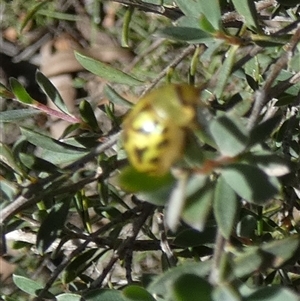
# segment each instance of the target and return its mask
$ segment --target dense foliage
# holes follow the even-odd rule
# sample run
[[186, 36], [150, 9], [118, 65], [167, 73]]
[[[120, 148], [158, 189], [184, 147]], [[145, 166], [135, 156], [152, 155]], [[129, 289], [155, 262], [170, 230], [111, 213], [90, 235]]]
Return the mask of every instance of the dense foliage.
[[[300, 245], [299, 233], [300, 187], [300, 10], [299, 1], [204, 0], [146, 1], [93, 1], [92, 7], [82, 3], [62, 5], [61, 1], [28, 2], [4, 1], [3, 27], [17, 26], [9, 20], [14, 14], [18, 15], [18, 43], [26, 43], [25, 35], [39, 28], [52, 33], [58, 28], [74, 33], [67, 24], [87, 17], [95, 32], [104, 32], [129, 50], [129, 62], [99, 60], [93, 53], [75, 48], [76, 70], [72, 70], [72, 85], [82, 92], [71, 111], [58, 89], [42, 71], [35, 71], [35, 81], [43, 95], [54, 104], [56, 108], [30, 94], [21, 80], [13, 77], [0, 85], [0, 95], [7, 103], [5, 111], [0, 112], [2, 139], [0, 146], [0, 222], [2, 233], [1, 254], [5, 260], [16, 265], [13, 276], [0, 284], [0, 300], [33, 300], [142, 301], [185, 301], [211, 300], [215, 301], [298, 300], [300, 275], [299, 265]], [[187, 129], [183, 156], [167, 174], [157, 176], [136, 171], [128, 162], [122, 143], [122, 122], [136, 100], [158, 86], [169, 84], [188, 84], [198, 87], [201, 101], [195, 106], [197, 126]], [[56, 120], [63, 120], [67, 125], [58, 138], [49, 133]], [[96, 97], [88, 94], [88, 85], [92, 82], [103, 87]], [[113, 9], [115, 15], [111, 26], [104, 23]], [[81, 36], [81, 45], [90, 45], [93, 41]], [[161, 93], [161, 102], [168, 102], [169, 93]], [[13, 128], [15, 139], [3, 139]]]

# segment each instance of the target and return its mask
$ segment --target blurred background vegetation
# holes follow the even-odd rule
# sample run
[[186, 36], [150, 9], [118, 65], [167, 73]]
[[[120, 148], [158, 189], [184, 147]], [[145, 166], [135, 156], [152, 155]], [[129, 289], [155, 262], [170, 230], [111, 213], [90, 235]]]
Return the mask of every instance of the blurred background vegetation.
[[[300, 269], [299, 264], [300, 156], [300, 10], [299, 1], [252, 0], [153, 0], [11, 1], [1, 0], [0, 5], [0, 109], [0, 223], [1, 227], [0, 300], [118, 301], [269, 300], [299, 300]], [[198, 86], [200, 101], [195, 109], [198, 127], [189, 129], [183, 156], [166, 175], [160, 177], [137, 172], [128, 162], [120, 134], [126, 113], [140, 98], [151, 90], [169, 84], [187, 84]], [[170, 97], [162, 92], [160, 101], [168, 103]]]

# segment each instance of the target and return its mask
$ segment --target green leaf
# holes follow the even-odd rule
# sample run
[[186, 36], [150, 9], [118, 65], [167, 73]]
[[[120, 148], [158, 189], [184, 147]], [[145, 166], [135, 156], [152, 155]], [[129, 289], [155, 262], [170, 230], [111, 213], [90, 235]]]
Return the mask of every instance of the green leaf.
[[8, 166], [15, 172], [20, 175], [23, 175], [24, 173], [16, 159], [13, 154], [10, 148], [6, 145], [1, 142], [0, 143], [0, 161], [4, 162], [4, 163]]
[[242, 254], [237, 256], [234, 260], [235, 267], [234, 269], [234, 273], [238, 278], [245, 277], [251, 274], [256, 271], [262, 271], [272, 267], [273, 268], [279, 268], [283, 265], [289, 260], [296, 257], [299, 251], [299, 237], [296, 235], [284, 239], [262, 244], [261, 247], [255, 247], [247, 248]]
[[219, 0], [211, 0], [207, 6], [207, 3], [205, 1], [199, 0], [198, 1], [201, 6], [201, 9], [202, 17], [205, 16], [205, 19], [212, 25], [214, 29], [219, 30], [222, 28], [221, 13], [220, 5]]
[[284, 6], [292, 6], [292, 7], [297, 5], [299, 4], [299, 0], [277, 0], [278, 3]]
[[83, 67], [94, 74], [107, 80], [111, 82], [113, 82], [130, 86], [135, 86], [142, 85], [145, 83], [144, 82], [108, 65], [101, 62], [93, 59], [82, 54], [78, 52], [75, 52], [75, 56], [76, 58]]
[[168, 185], [168, 186], [174, 183], [174, 178], [169, 174], [164, 175], [159, 177], [150, 175], [146, 173], [140, 173], [130, 166], [128, 166], [122, 170], [119, 177], [119, 181], [122, 187], [126, 190], [132, 192], [150, 192], [155, 191]]
[[202, 232], [192, 229], [189, 228], [179, 232], [179, 233], [174, 240], [174, 244], [179, 246], [185, 248], [195, 247], [208, 244], [211, 244], [215, 242], [216, 232], [216, 227], [206, 227]]
[[[80, 17], [77, 15], [76, 15], [65, 13], [60, 12], [51, 10], [49, 9], [42, 9], [38, 11], [37, 14], [48, 17], [54, 19], [62, 20], [67, 21], [74, 21], [74, 22], [78, 21]], [[47, 2], [49, 1], [44, 1]]]
[[129, 47], [129, 40], [130, 22], [131, 22], [134, 11], [134, 7], [132, 6], [128, 6], [124, 15], [123, 20], [122, 36], [121, 41], [121, 46], [127, 48]]
[[286, 95], [282, 94], [284, 95], [281, 95], [277, 102], [276, 101], [275, 106], [279, 106], [277, 107], [291, 105], [293, 104], [295, 100], [295, 96], [290, 94]]
[[127, 286], [124, 290], [123, 288], [122, 294], [128, 299], [134, 301], [156, 301], [152, 295], [146, 290], [140, 286], [136, 285], [129, 285], [131, 286]]
[[214, 290], [212, 294], [213, 298], [213, 301], [242, 301], [242, 297], [240, 295], [233, 286], [232, 286], [228, 284], [219, 284]]
[[258, 22], [259, 18], [256, 11], [255, 2], [252, 0], [231, 0], [234, 5], [238, 13], [244, 17], [245, 23], [249, 28], [257, 32], [262, 32]]
[[43, 254], [54, 241], [54, 240], [58, 238], [61, 231], [64, 225], [69, 209], [70, 203], [70, 199], [66, 198], [59, 203], [53, 206], [50, 212], [42, 223], [38, 231], [37, 238], [36, 246], [40, 254]]
[[231, 164], [230, 166], [226, 167], [222, 170], [222, 175], [225, 180], [238, 195], [249, 202], [251, 202], [262, 205], [272, 198], [278, 191], [280, 186], [278, 180], [275, 178], [269, 177], [260, 169], [254, 166], [243, 164]]
[[248, 145], [252, 146], [258, 143], [262, 143], [266, 141], [267, 138], [270, 138], [272, 133], [276, 128], [279, 124], [282, 119], [282, 118], [281, 114], [277, 114], [262, 123], [261, 123], [252, 129], [250, 133]]
[[70, 113], [59, 92], [56, 88], [45, 75], [38, 71], [36, 73], [36, 80], [39, 85], [43, 91], [49, 98], [54, 104], [58, 109], [67, 114], [70, 115]]
[[69, 293], [66, 293], [58, 295], [57, 294], [56, 299], [58, 301], [80, 301], [82, 300], [80, 295]]
[[[15, 198], [18, 192], [19, 192], [17, 187], [15, 183], [11, 182], [0, 177], [0, 194], [3, 200], [2, 204], [1, 205], [3, 205], [5, 200], [12, 202]], [[0, 208], [1, 210], [1, 206], [0, 205]]]
[[239, 208], [239, 203], [236, 194], [232, 188], [228, 185], [223, 176], [220, 176], [217, 182], [213, 207], [214, 207], [214, 213], [217, 223], [222, 234], [226, 239], [229, 239], [235, 223], [237, 216]]
[[57, 165], [64, 164], [64, 165], [67, 164], [71, 163], [83, 157], [86, 153], [79, 152], [69, 153], [65, 153], [54, 151], [52, 151], [45, 149], [41, 151], [41, 157], [43, 157], [43, 159]]
[[255, 237], [255, 232], [257, 228], [257, 218], [255, 218], [255, 216], [249, 214], [242, 217], [242, 218], [237, 225], [237, 229], [236, 231], [238, 236], [245, 238], [251, 238], [251, 239]]
[[185, 27], [168, 27], [159, 31], [159, 35], [165, 38], [181, 41], [192, 43], [204, 43], [214, 40], [213, 36], [202, 30], [197, 28]]
[[221, 21], [221, 12], [219, 0], [211, 0], [208, 5], [205, 1], [201, 0], [194, 0], [192, 4], [188, 1], [184, 0], [175, 0], [175, 2], [183, 13], [188, 17], [193, 17], [198, 19], [203, 15], [215, 29], [220, 29]]
[[82, 100], [80, 103], [79, 108], [81, 117], [83, 121], [91, 127], [95, 132], [99, 132], [100, 130], [98, 123], [93, 110], [89, 102], [85, 100]]
[[234, 157], [242, 152], [246, 149], [248, 143], [248, 139], [246, 130], [243, 124], [236, 118], [231, 118], [227, 116], [222, 116], [212, 120], [209, 126], [210, 128], [210, 132], [222, 155], [226, 156], [230, 156]]
[[133, 105], [134, 104], [128, 101], [117, 93], [110, 85], [106, 85], [104, 88], [104, 94], [108, 99], [108, 100], [116, 105], [124, 106], [124, 107], [128, 108], [132, 108]]
[[177, 227], [178, 226], [180, 217], [185, 203], [186, 197], [186, 190], [188, 174], [183, 173], [177, 180], [168, 199], [168, 205], [166, 209], [165, 218], [165, 222], [168, 227], [171, 231], [175, 232]]
[[30, 96], [22, 85], [18, 80], [14, 78], [10, 78], [10, 83], [12, 91], [18, 100], [23, 103], [28, 105], [32, 105], [36, 104], [36, 101]]
[[190, 28], [199, 29], [199, 19], [195, 17], [191, 17], [183, 16], [181, 18], [180, 17], [176, 23], [176, 27], [185, 27]]
[[38, 3], [37, 3], [30, 9], [29, 10], [25, 16], [22, 20], [23, 20], [21, 24], [20, 25], [19, 32], [21, 33], [24, 28], [25, 28], [28, 23], [29, 22], [33, 19], [34, 15], [47, 3], [49, 2], [47, 1], [42, 1]]
[[16, 286], [23, 291], [31, 295], [36, 295], [37, 290], [39, 290], [43, 288], [43, 286], [39, 283], [35, 281], [19, 275], [15, 275], [14, 273], [13, 278], [13, 280]]
[[46, 149], [55, 152], [67, 154], [83, 154], [87, 151], [86, 150], [82, 148], [76, 147], [72, 145], [64, 143], [47, 136], [34, 131], [30, 129], [24, 127], [20, 127], [21, 131], [21, 133], [25, 136], [28, 141], [34, 145], [41, 147], [42, 149]]
[[262, 252], [259, 248], [255, 247], [251, 247], [253, 248], [248, 248], [240, 255], [236, 258], [234, 260], [234, 273], [236, 277], [240, 278], [248, 276], [255, 272], [260, 271], [261, 268], [268, 264], [269, 261], [271, 260], [272, 256], [267, 254], [267, 253]]
[[189, 225], [196, 230], [203, 231], [208, 216], [211, 211], [212, 204], [213, 198], [213, 193], [214, 187], [210, 183], [206, 183], [208, 184], [203, 187], [193, 195], [187, 198], [182, 214], [182, 219]]
[[69, 115], [66, 114], [62, 112], [51, 108], [33, 99], [27, 92], [20, 82], [13, 78], [10, 78], [10, 82], [12, 89], [13, 92], [18, 100], [19, 101], [27, 105], [38, 108], [39, 110], [44, 112], [48, 114], [62, 119], [72, 123], [79, 123], [80, 121], [79, 119], [69, 114]]
[[199, 301], [199, 296], [201, 296], [201, 301], [212, 301], [211, 295], [212, 289], [211, 285], [207, 281], [200, 277], [196, 275], [192, 274], [187, 274], [179, 277], [175, 282], [173, 288], [174, 301]]
[[296, 255], [298, 254], [300, 245], [299, 236], [295, 235], [281, 240], [274, 241], [264, 244], [262, 244], [261, 249], [265, 252], [274, 256], [273, 260], [268, 263], [271, 265], [275, 268], [279, 268]]
[[[13, 277], [13, 281], [16, 286], [23, 291], [28, 294], [32, 296], [37, 296], [39, 292], [43, 289], [43, 285], [35, 281], [19, 275], [15, 275], [14, 273]], [[52, 294], [48, 293], [47, 293], [44, 297], [51, 299], [55, 297]]]
[[267, 36], [269, 35], [259, 34], [252, 34], [250, 35], [252, 42], [253, 42], [259, 46], [264, 47], [276, 47], [285, 45], [290, 39], [290, 36], [288, 35], [277, 36], [273, 35]]
[[166, 206], [167, 203], [169, 198], [172, 191], [172, 186], [173, 185], [169, 184], [162, 187], [161, 187], [154, 191], [144, 192], [139, 193], [138, 195], [140, 198], [142, 200], [157, 206]]
[[200, 16], [202, 12], [202, 9], [201, 0], [199, 1], [200, 0], [193, 1], [193, 6], [189, 1], [183, 0], [176, 0], [174, 1], [183, 13], [188, 17], [193, 17], [198, 19]]
[[271, 287], [266, 287], [259, 289], [255, 292], [243, 300], [248, 301], [281, 301], [285, 300], [292, 301], [299, 301], [299, 295], [295, 293], [289, 289], [284, 287], [274, 286], [269, 286]]
[[83, 301], [127, 301], [122, 295], [121, 291], [119, 291], [115, 289], [95, 289], [97, 290], [93, 290], [83, 295], [82, 300]]
[[0, 97], [7, 98], [14, 98], [14, 94], [9, 90], [0, 82]]
[[[207, 261], [201, 262], [186, 262], [181, 265], [168, 270], [168, 271], [156, 277], [148, 287], [148, 291], [153, 294], [167, 296], [170, 294], [170, 286], [180, 277], [185, 274], [191, 274], [203, 277], [207, 276], [209, 274], [211, 267], [211, 261]], [[172, 298], [167, 299], [168, 300]]]
[[224, 89], [230, 78], [233, 66], [236, 60], [236, 53], [239, 48], [239, 45], [232, 45], [227, 53], [226, 58], [224, 62], [221, 66], [218, 72], [217, 84], [215, 89], [215, 93], [217, 98], [221, 98], [223, 94]]
[[199, 296], [201, 296], [201, 301], [212, 301], [211, 296], [212, 288], [210, 284], [205, 280], [196, 275], [190, 274], [192, 275], [186, 274], [188, 275], [183, 275], [176, 280], [174, 284], [173, 289], [174, 301], [199, 301]]
[[216, 33], [216, 30], [208, 20], [205, 15], [201, 15], [198, 26], [200, 29], [210, 34], [212, 34]]
[[28, 168], [33, 171], [37, 171], [39, 172], [43, 171], [49, 173], [54, 173], [58, 171], [60, 169], [57, 166], [43, 159], [30, 154], [20, 153], [19, 156], [20, 159], [23, 164]]
[[66, 268], [63, 273], [62, 278], [63, 283], [66, 284], [72, 282], [75, 278], [79, 276], [100, 257], [105, 253], [106, 253], [106, 250], [104, 251], [100, 249], [94, 249], [96, 248], [92, 249], [89, 249], [85, 251], [80, 254], [74, 259], [71, 262]]
[[21, 120], [30, 118], [36, 115], [41, 113], [41, 112], [35, 109], [20, 109], [16, 110], [12, 110], [8, 111], [0, 112], [0, 121], [4, 123], [9, 122], [7, 123], [19, 121]]
[[279, 177], [283, 176], [287, 174], [291, 171], [291, 169], [286, 159], [280, 157], [273, 153], [265, 151], [262, 151], [262, 153], [257, 152], [257, 153], [250, 154], [246, 158], [248, 163], [252, 165], [256, 165], [262, 170], [269, 176], [274, 176]]

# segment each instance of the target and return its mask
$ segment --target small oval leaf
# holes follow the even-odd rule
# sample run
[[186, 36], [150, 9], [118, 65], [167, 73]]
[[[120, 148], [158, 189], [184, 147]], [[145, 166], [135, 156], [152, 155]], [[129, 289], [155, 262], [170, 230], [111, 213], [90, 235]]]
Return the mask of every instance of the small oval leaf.
[[262, 170], [254, 166], [249, 165], [245, 164], [232, 164], [222, 170], [222, 174], [225, 180], [237, 194], [247, 201], [262, 205], [273, 197], [278, 191], [279, 187], [279, 183], [277, 179], [272, 177], [268, 177]]
[[16, 110], [12, 110], [8, 111], [0, 112], [0, 121], [4, 123], [9, 122], [16, 122], [25, 119], [33, 117], [33, 116], [41, 113], [41, 112], [35, 109], [20, 109]]
[[124, 297], [122, 295], [121, 291], [119, 291], [115, 289], [95, 289], [97, 290], [93, 290], [87, 293], [82, 296], [82, 300], [87, 301], [126, 301]]
[[111, 82], [133, 86], [143, 85], [144, 83], [138, 79], [135, 78], [121, 71], [101, 62], [89, 57], [85, 56], [79, 52], [75, 52], [75, 56], [76, 58], [83, 67], [94, 74], [107, 80]]
[[24, 173], [20, 166], [19, 165], [11, 150], [8, 146], [1, 142], [0, 143], [0, 161], [4, 162], [7, 166], [9, 166], [12, 170], [20, 175], [23, 175]]
[[239, 203], [235, 191], [230, 187], [222, 176], [218, 180], [216, 187], [215, 194], [214, 203], [213, 208], [214, 206], [214, 214], [216, 218], [217, 223], [222, 233], [225, 238], [229, 239], [237, 217], [237, 213], [239, 209]]
[[192, 43], [204, 43], [210, 41], [214, 39], [212, 35], [204, 31], [199, 28], [183, 27], [168, 27], [159, 31], [159, 35], [165, 38]]
[[[43, 289], [43, 285], [35, 281], [30, 279], [23, 276], [13, 274], [13, 281], [18, 288], [24, 292], [32, 296], [37, 296], [42, 289]], [[54, 297], [52, 294], [48, 293], [43, 296], [46, 298], [53, 299]]]
[[132, 301], [156, 301], [152, 295], [146, 290], [140, 286], [136, 285], [131, 285], [127, 287], [122, 291], [122, 292], [125, 297]]
[[280, 301], [284, 300], [293, 301], [299, 301], [299, 295], [295, 293], [289, 289], [284, 287], [275, 286], [271, 287], [266, 287], [259, 289], [248, 297], [243, 300], [248, 301]]
[[192, 6], [189, 1], [183, 0], [175, 0], [175, 2], [185, 15], [190, 18], [193, 17], [197, 19], [198, 19], [202, 16], [204, 16], [215, 29], [219, 29], [220, 28], [221, 20], [221, 16], [220, 1], [218, 0], [213, 0], [209, 2], [209, 6], [205, 1], [199, 0], [193, 0]]
[[37, 237], [37, 241], [36, 245], [39, 252], [43, 254], [59, 235], [59, 233], [62, 229], [66, 220], [69, 208], [70, 203], [70, 199], [63, 199], [62, 202], [54, 206], [50, 212], [41, 225], [38, 232]]
[[79, 108], [81, 117], [83, 121], [91, 127], [95, 132], [99, 132], [100, 130], [97, 120], [95, 116], [94, 111], [92, 107], [88, 101], [84, 100], [80, 102]]
[[18, 80], [14, 78], [10, 78], [10, 83], [12, 91], [18, 100], [23, 103], [28, 105], [32, 105], [36, 104], [36, 101], [30, 96], [22, 85]]
[[128, 108], [132, 108], [133, 104], [133, 103], [130, 102], [117, 93], [110, 85], [106, 85], [104, 88], [104, 93], [108, 100], [116, 105], [124, 106], [124, 107]]
[[26, 127], [22, 127], [20, 128], [22, 133], [26, 138], [26, 139], [34, 145], [41, 147], [43, 149], [49, 150], [55, 152], [67, 154], [84, 154], [86, 150], [85, 149], [73, 146], [74, 145], [64, 143], [47, 136], [31, 130], [32, 129], [24, 128]]
[[[230, 118], [226, 116], [222, 116], [215, 119], [209, 124], [211, 135], [213, 136], [214, 140], [218, 147], [222, 155], [227, 156], [235, 156], [239, 154], [245, 150], [247, 146], [248, 140], [246, 129], [240, 121], [236, 119]], [[226, 137], [226, 139], [223, 138]]]
[[199, 301], [199, 296], [201, 296], [201, 301], [212, 301], [211, 295], [212, 291], [212, 287], [211, 286], [207, 281], [200, 277], [196, 275], [192, 274], [181, 275], [175, 282], [174, 285], [174, 300], [177, 301]]
[[66, 105], [59, 92], [47, 77], [42, 73], [38, 71], [36, 73], [36, 80], [39, 85], [43, 91], [50, 99], [55, 105], [58, 109], [65, 113], [69, 115], [70, 114]]
[[255, 2], [251, 0], [232, 0], [233, 4], [235, 7], [238, 13], [244, 17], [245, 23], [250, 29], [260, 32], [262, 31], [260, 27], [258, 22], [259, 18], [256, 11]]
[[57, 294], [56, 299], [58, 301], [80, 301], [82, 300], [80, 295], [69, 293], [66, 293], [58, 295]]
[[208, 183], [208, 184], [186, 200], [184, 208], [182, 214], [182, 219], [189, 225], [193, 228], [199, 231], [203, 231], [208, 216], [211, 211], [213, 196], [214, 187]]

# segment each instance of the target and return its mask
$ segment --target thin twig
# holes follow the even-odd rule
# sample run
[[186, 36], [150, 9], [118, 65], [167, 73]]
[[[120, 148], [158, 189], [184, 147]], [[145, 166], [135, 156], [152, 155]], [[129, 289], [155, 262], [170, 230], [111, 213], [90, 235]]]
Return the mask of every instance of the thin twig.
[[86, 241], [84, 242], [73, 251], [69, 256], [65, 258], [61, 264], [57, 267], [51, 276], [48, 280], [45, 286], [41, 292], [39, 294], [39, 298], [42, 298], [44, 295], [51, 287], [60, 274], [73, 259], [77, 256], [82, 253], [83, 250], [87, 247], [90, 242], [93, 242], [93, 240], [109, 230], [114, 226], [119, 223], [129, 219], [133, 217], [137, 212], [140, 208], [134, 208], [131, 210], [129, 210], [124, 213], [113, 221], [103, 226], [99, 229], [93, 233], [86, 237]]
[[250, 60], [263, 50], [265, 48], [255, 45], [257, 46], [250, 45], [249, 48], [250, 48], [249, 52], [245, 55], [243, 55], [243, 57], [235, 63], [232, 69], [232, 73], [233, 73], [238, 70], [243, 66]]
[[[18, 213], [23, 209], [34, 204], [40, 200], [40, 198], [45, 192], [37, 188], [45, 189], [44, 186], [45, 183], [50, 183], [59, 176], [64, 177], [66, 176], [61, 174], [61, 172], [56, 172], [58, 173], [53, 174], [46, 178], [40, 180], [32, 184], [27, 187], [27, 191], [25, 195], [21, 195], [14, 201], [6, 207], [2, 209], [0, 217], [0, 225], [5, 223], [14, 215]], [[65, 172], [71, 172], [79, 168], [83, 164], [88, 162], [103, 152], [111, 147], [116, 143], [120, 136], [120, 132], [110, 137], [107, 141], [91, 150], [88, 154], [68, 165], [62, 169]]]
[[281, 81], [270, 89], [270, 91], [269, 96], [270, 94], [270, 99], [278, 97], [278, 96], [286, 90], [294, 85], [299, 82], [300, 82], [300, 72], [297, 72], [297, 73], [293, 75], [287, 79], [283, 81]]
[[213, 285], [220, 283], [220, 266], [222, 255], [224, 251], [225, 242], [226, 242], [219, 228], [217, 231], [215, 247], [214, 246], [214, 250], [212, 262], [212, 268], [209, 277], [209, 282]]
[[299, 42], [300, 38], [300, 26], [299, 26], [292, 38], [290, 42], [286, 47], [286, 50], [273, 66], [269, 75], [265, 83], [261, 89], [256, 92], [254, 105], [247, 125], [248, 129], [252, 129], [255, 125], [260, 115], [263, 108], [271, 98], [270, 92], [271, 92], [272, 85], [278, 76], [280, 72], [284, 69], [291, 57], [293, 52], [297, 46]]
[[134, 7], [146, 12], [150, 12], [159, 14], [169, 18], [172, 20], [176, 20], [182, 16], [183, 16], [183, 13], [176, 7], [165, 7], [165, 6], [148, 3], [138, 0], [112, 0], [113, 2], [117, 2], [125, 5], [129, 5], [133, 7]]
[[172, 62], [161, 72], [159, 74], [152, 82], [143, 92], [141, 96], [141, 97], [143, 96], [155, 87], [158, 82], [165, 76], [170, 69], [170, 68], [174, 68], [186, 57], [191, 54], [195, 50], [196, 46], [192, 44], [193, 45], [189, 45], [177, 58]]
[[152, 213], [155, 207], [152, 205], [147, 203], [143, 203], [142, 206], [142, 210], [139, 216], [133, 221], [132, 235], [126, 239], [124, 243], [121, 245], [119, 247], [113, 254], [109, 262], [103, 270], [102, 274], [90, 285], [90, 289], [94, 288], [101, 287], [102, 283], [116, 262], [120, 259], [124, 258], [124, 257], [128, 251], [128, 249], [132, 249], [132, 247], [137, 236], [140, 230], [144, 224], [149, 215]]
[[46, 44], [47, 42], [51, 40], [52, 36], [50, 33], [45, 33], [47, 34], [44, 34], [35, 42], [30, 45], [29, 45], [22, 51], [13, 57], [12, 62], [15, 63], [19, 63], [19, 62], [28, 60], [40, 49], [42, 45]]
[[[49, 190], [54, 189], [55, 185], [59, 185], [63, 179], [68, 179], [68, 173], [73, 171], [79, 168], [83, 164], [90, 161], [96, 156], [100, 154], [112, 146], [116, 143], [120, 136], [120, 132], [110, 137], [105, 143], [104, 143], [96, 147], [92, 150], [88, 154], [63, 168], [64, 173], [63, 174], [59, 171], [45, 178], [41, 179], [25, 188], [23, 194], [18, 196], [14, 201], [4, 208], [2, 210], [0, 216], [0, 231], [1, 235], [0, 248], [0, 253], [1, 255], [6, 253], [5, 229], [5, 225], [14, 215], [18, 213], [25, 208], [27, 208], [37, 203], [47, 194]], [[66, 189], [72, 189], [77, 192], [79, 185], [84, 185], [92, 181], [96, 180], [99, 175], [96, 175], [94, 178], [92, 177], [84, 179], [81, 183], [77, 183], [74, 187], [70, 186], [70, 187]], [[61, 193], [60, 189], [55, 191], [60, 193]], [[62, 188], [64, 193], [66, 188]]]
[[177, 262], [177, 260], [171, 248], [168, 240], [167, 239], [166, 231], [163, 219], [163, 214], [160, 212], [157, 219], [158, 220], [158, 224], [160, 235], [160, 246], [162, 251], [166, 256], [167, 259], [170, 267], [175, 267]]
[[123, 72], [128, 73], [133, 69], [133, 67], [145, 57], [161, 45], [164, 41], [164, 39], [158, 39], [151, 44], [144, 52], [139, 55], [135, 56], [132, 62], [126, 66], [125, 67], [123, 70]]

